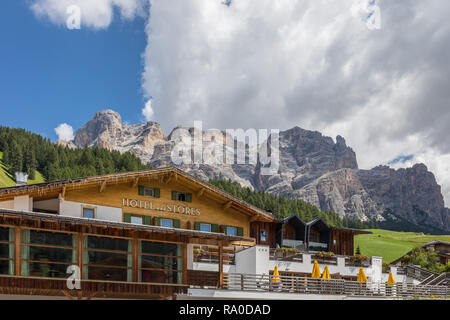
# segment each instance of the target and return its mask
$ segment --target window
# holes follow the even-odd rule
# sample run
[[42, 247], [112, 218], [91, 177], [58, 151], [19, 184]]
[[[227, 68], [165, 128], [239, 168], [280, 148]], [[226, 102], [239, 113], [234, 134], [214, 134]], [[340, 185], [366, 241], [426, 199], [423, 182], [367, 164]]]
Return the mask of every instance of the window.
[[144, 188], [144, 196], [150, 197], [154, 197], [154, 189], [152, 188]]
[[131, 240], [114, 238], [89, 236], [84, 236], [83, 271], [83, 277], [88, 279], [95, 280], [126, 281], [132, 281], [132, 244]]
[[162, 218], [161, 220], [160, 218], [160, 226], [164, 227], [173, 228], [173, 220], [171, 219], [166, 219]]
[[143, 217], [141, 216], [131, 216], [131, 223], [136, 224], [143, 224]]
[[68, 266], [77, 263], [76, 236], [72, 234], [40, 231], [34, 230], [22, 230], [22, 276], [29, 276], [59, 278], [67, 278], [66, 270]]
[[201, 223], [200, 224], [200, 231], [207, 232], [211, 232], [211, 224]]
[[265, 242], [266, 240], [266, 231], [261, 231], [260, 236], [260, 241]]
[[183, 259], [182, 254], [182, 245], [171, 243], [165, 243], [146, 241], [139, 241], [138, 254], [138, 282], [170, 283], [177, 284], [182, 284], [182, 263]]
[[160, 189], [158, 188], [147, 187], [143, 186], [139, 186], [138, 189], [138, 193], [140, 196], [151, 197], [159, 198], [160, 196]]
[[236, 227], [226, 226], [226, 235], [236, 236], [237, 234], [237, 229]]
[[6, 228], [0, 227], [0, 274], [14, 275], [14, 229], [10, 228]]
[[190, 193], [174, 191], [172, 191], [172, 200], [184, 202], [192, 202], [192, 194]]
[[89, 218], [93, 219], [94, 218], [94, 214], [95, 210], [93, 208], [89, 208], [83, 207], [83, 217], [85, 218]]

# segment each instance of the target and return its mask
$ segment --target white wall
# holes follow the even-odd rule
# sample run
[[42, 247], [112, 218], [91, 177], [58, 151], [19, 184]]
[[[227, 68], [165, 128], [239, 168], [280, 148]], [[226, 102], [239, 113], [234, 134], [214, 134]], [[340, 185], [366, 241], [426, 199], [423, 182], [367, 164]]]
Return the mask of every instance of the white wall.
[[63, 216], [78, 217], [82, 217], [82, 207], [85, 206], [95, 208], [95, 218], [97, 219], [116, 222], [122, 222], [122, 209], [120, 208], [102, 206], [76, 202], [62, 200], [61, 198], [60, 203], [60, 215]]
[[269, 247], [256, 245], [252, 247], [245, 249], [235, 254], [236, 268], [236, 273], [257, 274], [268, 274], [270, 269], [268, 264], [269, 258]]
[[33, 199], [27, 195], [23, 195], [25, 196], [16, 196], [14, 199], [14, 210], [23, 211], [32, 211], [32, 209]]

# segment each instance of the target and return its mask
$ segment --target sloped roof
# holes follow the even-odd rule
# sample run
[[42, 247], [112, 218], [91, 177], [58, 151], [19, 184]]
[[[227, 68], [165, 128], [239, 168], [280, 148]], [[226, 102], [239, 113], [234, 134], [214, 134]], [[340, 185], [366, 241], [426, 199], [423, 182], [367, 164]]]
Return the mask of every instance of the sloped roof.
[[161, 168], [130, 172], [117, 173], [57, 181], [28, 185], [0, 188], [0, 201], [11, 200], [14, 196], [25, 195], [39, 196], [43, 197], [46, 193], [55, 196], [66, 191], [89, 186], [107, 184], [116, 184], [120, 183], [131, 182], [136, 179], [154, 176], [165, 178], [170, 182], [170, 179], [181, 180], [192, 183], [198, 187], [197, 191], [205, 192], [213, 196], [219, 201], [223, 201], [223, 204], [227, 204], [227, 207], [235, 210], [255, 217], [254, 220], [267, 221], [274, 221], [273, 215], [250, 204], [236, 197], [177, 168], [173, 167]]

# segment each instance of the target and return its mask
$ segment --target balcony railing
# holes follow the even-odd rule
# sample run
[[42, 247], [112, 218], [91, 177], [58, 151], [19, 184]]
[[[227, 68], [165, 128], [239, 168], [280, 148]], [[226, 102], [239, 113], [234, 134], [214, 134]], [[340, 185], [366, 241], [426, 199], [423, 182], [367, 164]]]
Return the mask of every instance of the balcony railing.
[[310, 251], [326, 251], [328, 249], [328, 245], [327, 243], [313, 242], [309, 242], [309, 243], [308, 247]]
[[276, 249], [270, 248], [269, 259], [271, 260], [286, 261], [299, 262], [299, 263], [303, 262], [303, 253], [296, 251], [292, 251], [280, 249]]
[[444, 286], [415, 285], [408, 283], [399, 283], [391, 285], [384, 283], [364, 283], [339, 279], [315, 279], [306, 277], [290, 276], [257, 275], [253, 274], [241, 274], [232, 273], [228, 274], [224, 274], [224, 289], [245, 291], [278, 292], [305, 294], [342, 295], [354, 296], [403, 297], [448, 297], [450, 294], [450, 289]]
[[73, 295], [81, 292], [89, 297], [102, 298], [138, 298], [161, 297], [170, 297], [176, 294], [183, 294], [187, 293], [188, 285], [176, 284], [130, 282], [114, 281], [80, 280], [81, 287], [81, 291], [67, 289], [67, 279], [28, 277], [6, 276], [1, 275], [0, 278], [0, 294], [36, 295], [53, 296]]
[[282, 243], [282, 247], [291, 248], [295, 248], [299, 250], [303, 250], [304, 248], [304, 242], [300, 240], [283, 239]]

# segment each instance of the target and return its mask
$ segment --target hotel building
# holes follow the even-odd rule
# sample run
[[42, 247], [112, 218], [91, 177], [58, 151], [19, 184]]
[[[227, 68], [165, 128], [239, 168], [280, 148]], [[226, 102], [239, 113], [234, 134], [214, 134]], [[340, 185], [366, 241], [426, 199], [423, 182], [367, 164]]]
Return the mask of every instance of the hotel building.
[[[353, 237], [363, 231], [331, 227], [320, 219], [305, 223], [295, 215], [279, 220], [272, 215], [176, 168], [163, 168], [136, 172], [131, 172], [4, 188], [0, 188], [0, 294], [51, 296], [71, 296], [77, 292], [89, 297], [104, 298], [173, 298], [178, 294], [185, 294], [194, 286], [222, 287], [227, 273], [271, 274], [276, 264], [286, 274], [306, 275], [311, 272], [315, 251], [335, 252], [334, 263], [330, 261], [330, 273], [356, 274], [358, 268], [345, 263], [345, 257], [353, 255]], [[67, 289], [68, 266], [78, 266], [81, 289], [77, 291]], [[302, 260], [278, 263], [275, 255], [282, 254], [283, 247], [300, 253]], [[381, 268], [381, 259], [375, 263]]]

